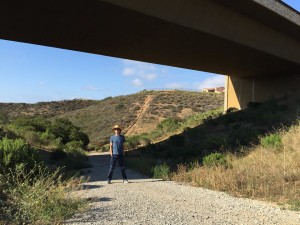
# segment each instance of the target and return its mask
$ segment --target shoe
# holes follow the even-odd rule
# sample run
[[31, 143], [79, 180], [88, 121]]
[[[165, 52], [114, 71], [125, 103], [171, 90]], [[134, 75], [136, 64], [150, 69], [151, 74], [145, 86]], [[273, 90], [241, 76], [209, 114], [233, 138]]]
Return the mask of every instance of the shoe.
[[128, 184], [129, 182], [127, 179], [122, 181], [124, 182], [122, 183]]
[[107, 184], [111, 184], [111, 180], [107, 180]]

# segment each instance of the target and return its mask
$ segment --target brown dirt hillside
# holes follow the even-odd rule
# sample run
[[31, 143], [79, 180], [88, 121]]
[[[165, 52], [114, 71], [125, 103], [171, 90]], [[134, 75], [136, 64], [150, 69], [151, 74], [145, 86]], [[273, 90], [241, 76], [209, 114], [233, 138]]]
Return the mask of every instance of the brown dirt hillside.
[[121, 124], [127, 136], [151, 131], [156, 128], [157, 124], [164, 119], [171, 117], [176, 117], [183, 118], [189, 115], [196, 113], [219, 108], [223, 106], [223, 94], [207, 93], [184, 91], [143, 91], [138, 93], [130, 95], [104, 99], [98, 103], [82, 109], [59, 115], [59, 117], [67, 118], [75, 124], [80, 127], [89, 135], [91, 142], [100, 144], [106, 142], [111, 134], [111, 127], [115, 124]]
[[49, 118], [69, 112], [87, 107], [97, 103], [99, 101], [89, 100], [76, 99], [72, 100], [57, 101], [47, 102], [39, 102], [34, 104], [18, 103], [0, 103], [0, 112], [2, 115], [6, 115], [11, 118], [14, 118], [20, 116], [41, 116]]

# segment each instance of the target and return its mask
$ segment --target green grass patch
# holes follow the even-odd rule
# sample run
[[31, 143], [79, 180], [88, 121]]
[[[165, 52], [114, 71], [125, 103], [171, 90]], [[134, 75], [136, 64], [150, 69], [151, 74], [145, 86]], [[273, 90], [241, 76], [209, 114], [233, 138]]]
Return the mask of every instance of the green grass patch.
[[278, 133], [273, 133], [275, 134], [270, 134], [266, 136], [261, 138], [260, 141], [261, 145], [266, 148], [268, 148], [281, 149], [282, 147], [282, 142], [281, 135]]

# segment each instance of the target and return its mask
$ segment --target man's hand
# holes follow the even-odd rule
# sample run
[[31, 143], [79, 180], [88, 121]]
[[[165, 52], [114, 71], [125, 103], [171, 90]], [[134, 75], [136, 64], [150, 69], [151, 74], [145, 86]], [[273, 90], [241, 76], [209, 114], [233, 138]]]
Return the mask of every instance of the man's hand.
[[110, 142], [110, 148], [109, 152], [111, 157], [112, 157], [112, 142]]

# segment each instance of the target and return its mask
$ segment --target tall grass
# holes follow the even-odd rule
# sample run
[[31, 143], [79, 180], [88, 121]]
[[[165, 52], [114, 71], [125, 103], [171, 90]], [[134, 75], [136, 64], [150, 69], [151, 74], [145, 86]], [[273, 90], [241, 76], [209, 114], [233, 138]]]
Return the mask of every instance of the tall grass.
[[[300, 150], [299, 146], [300, 142], [300, 125], [292, 127], [287, 133], [280, 132], [268, 139], [262, 139], [262, 143], [268, 143], [267, 145], [263, 144], [253, 148], [247, 156], [243, 157], [238, 157], [230, 154], [227, 158], [230, 162], [230, 168], [223, 165], [207, 167], [203, 166], [199, 166], [190, 170], [186, 166], [180, 165], [173, 177], [174, 180], [188, 182], [194, 185], [213, 189], [221, 191], [225, 191], [238, 196], [243, 196], [268, 200], [275, 201], [279, 203], [290, 203], [293, 209], [299, 209], [300, 201]], [[278, 150], [278, 139], [282, 139], [282, 147]]]
[[[77, 211], [84, 205], [84, 201], [72, 198], [69, 193], [72, 193], [73, 187], [70, 187], [70, 184], [74, 183], [75, 179], [63, 180], [61, 171], [50, 172], [44, 165], [38, 163], [37, 151], [21, 139], [12, 140], [4, 137], [0, 142], [0, 224], [54, 224], [73, 214]], [[79, 158], [75, 154], [74, 159]]]
[[43, 165], [37, 165], [29, 171], [26, 168], [24, 164], [19, 164], [5, 175], [1, 174], [0, 177], [0, 185], [4, 188], [5, 198], [6, 201], [0, 201], [0, 224], [56, 224], [76, 212], [86, 204], [82, 199], [75, 199], [70, 194], [75, 187], [67, 185], [74, 182], [74, 178], [67, 180], [62, 180], [59, 169], [51, 174]]
[[153, 174], [153, 178], [161, 178], [165, 180], [168, 180], [170, 177], [170, 168], [166, 163], [162, 163], [164, 164], [161, 164], [154, 166], [151, 170]]

